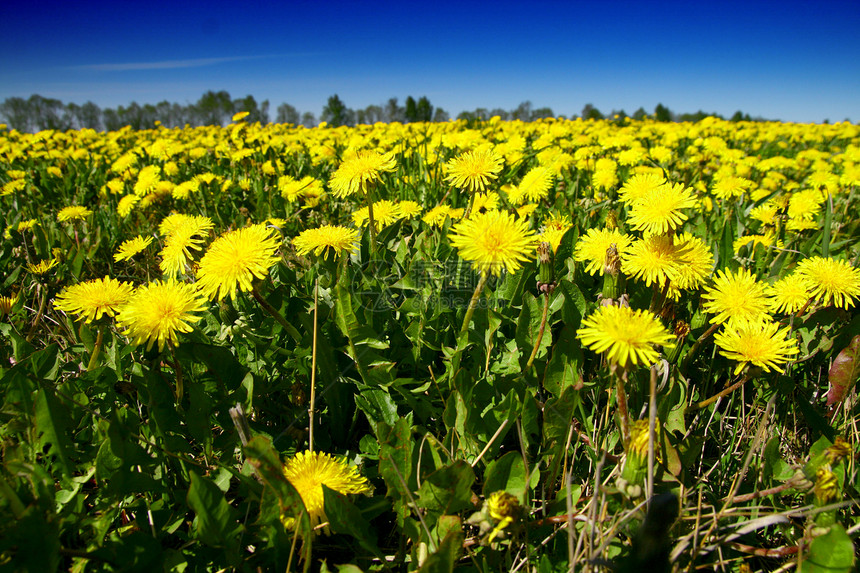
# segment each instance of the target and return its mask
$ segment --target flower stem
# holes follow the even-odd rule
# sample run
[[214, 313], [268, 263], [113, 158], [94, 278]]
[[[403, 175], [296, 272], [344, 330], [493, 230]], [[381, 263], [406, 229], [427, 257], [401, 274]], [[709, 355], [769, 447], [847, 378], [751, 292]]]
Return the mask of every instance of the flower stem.
[[530, 369], [534, 361], [544, 334], [548, 316], [549, 298], [549, 293], [544, 293], [544, 302], [541, 322], [538, 335], [534, 343], [534, 345], [526, 366], [526, 370]]
[[687, 411], [702, 409], [717, 401], [719, 399], [731, 393], [749, 380], [751, 375], [747, 371], [739, 381], [720, 392], [709, 398], [692, 405], [687, 408]]
[[299, 343], [301, 340], [301, 335], [272, 305], [267, 302], [259, 292], [256, 284], [254, 284], [251, 293], [254, 299], [259, 303], [261, 307], [273, 317], [284, 329], [289, 334]]
[[375, 258], [376, 246], [376, 235], [375, 222], [373, 208], [373, 201], [370, 187], [368, 187], [366, 191], [366, 196], [368, 208], [368, 221], [370, 237], [370, 257], [372, 261]]
[[625, 385], [627, 380], [627, 369], [614, 363], [610, 367], [615, 376], [616, 392], [616, 401], [618, 408], [619, 421], [622, 437], [622, 442], [626, 450], [630, 438], [629, 427], [629, 415]]
[[467, 331], [479, 299], [488, 278], [486, 273], [482, 272], [480, 275], [479, 281], [469, 303], [460, 332], [462, 334]]
[[708, 339], [717, 329], [721, 325], [718, 323], [714, 323], [696, 340], [687, 353], [682, 364], [681, 372], [685, 372], [697, 353], [702, 343]]
[[182, 368], [176, 354], [174, 345], [168, 341], [168, 346], [170, 350], [173, 361], [173, 366], [176, 377], [176, 396], [177, 404], [181, 403], [184, 393], [184, 385]]
[[104, 333], [104, 325], [99, 325], [96, 339], [90, 360], [87, 367], [88, 372], [96, 367], [103, 343]]
[[313, 328], [312, 349], [311, 382], [309, 405], [309, 451], [313, 453], [314, 421], [314, 414], [316, 394], [315, 389], [316, 361], [317, 354], [318, 312], [318, 296], [319, 278], [317, 277], [315, 285], [314, 296]]

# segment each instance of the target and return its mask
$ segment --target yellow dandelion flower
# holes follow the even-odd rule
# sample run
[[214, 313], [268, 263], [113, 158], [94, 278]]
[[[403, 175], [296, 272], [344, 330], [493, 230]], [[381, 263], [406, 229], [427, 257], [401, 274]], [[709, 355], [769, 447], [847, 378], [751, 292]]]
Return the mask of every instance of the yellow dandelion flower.
[[154, 343], [158, 343], [159, 351], [163, 351], [166, 344], [178, 345], [178, 333], [186, 333], [193, 330], [193, 324], [200, 320], [198, 314], [206, 309], [206, 301], [192, 284], [177, 282], [173, 278], [166, 281], [155, 281], [142, 286], [135, 290], [127, 301], [120, 307], [116, 316], [116, 320], [134, 345], [147, 344], [147, 350], [151, 349]]
[[522, 512], [522, 508], [519, 503], [518, 499], [513, 495], [505, 491], [497, 491], [490, 495], [486, 500], [485, 504], [487, 512], [495, 522], [495, 525], [487, 538], [487, 543], [492, 543], [495, 538], [505, 529], [518, 520]]
[[702, 296], [704, 303], [703, 307], [706, 312], [714, 314], [713, 323], [720, 323], [727, 322], [729, 327], [733, 327], [750, 323], [754, 324], [767, 320], [770, 303], [766, 284], [758, 281], [747, 269], [740, 269], [736, 272], [725, 270], [718, 271], [713, 286], [706, 289]]
[[779, 212], [779, 207], [771, 201], [769, 201], [752, 209], [749, 214], [750, 218], [754, 219], [766, 224], [773, 224]]
[[258, 224], [225, 233], [215, 240], [201, 259], [196, 275], [198, 288], [202, 294], [210, 299], [222, 300], [226, 295], [235, 300], [237, 290], [248, 291], [252, 290], [254, 278], [260, 279], [266, 276], [270, 267], [279, 261], [278, 248], [278, 240], [271, 229], [262, 224]]
[[839, 485], [838, 478], [828, 463], [816, 469], [816, 479], [813, 491], [814, 499], [816, 505], [821, 506], [826, 505], [836, 500], [839, 495]]
[[755, 184], [746, 178], [734, 176], [726, 176], [718, 179], [714, 182], [711, 190], [716, 197], [722, 200], [726, 200], [740, 196]]
[[637, 173], [627, 179], [619, 190], [619, 196], [621, 200], [628, 204], [632, 204], [655, 191], [667, 182], [662, 174], [650, 173]]
[[572, 226], [570, 219], [566, 216], [557, 216], [554, 214], [544, 221], [542, 231], [539, 237], [539, 242], [546, 242], [550, 244], [553, 252], [557, 251], [561, 241], [565, 234]]
[[696, 200], [691, 191], [680, 184], [667, 184], [659, 187], [632, 204], [628, 217], [628, 221], [634, 229], [651, 234], [662, 234], [679, 227], [688, 217], [682, 210], [696, 205]]
[[603, 274], [606, 255], [607, 250], [614, 244], [620, 256], [626, 253], [633, 239], [629, 235], [620, 233], [617, 229], [592, 229], [588, 230], [584, 236], [579, 239], [575, 248], [574, 257], [577, 262], [587, 262], [585, 269], [590, 275]]
[[478, 194], [474, 196], [471, 214], [472, 216], [480, 212], [494, 210], [498, 209], [500, 201], [500, 196], [494, 192], [486, 192], [488, 193]]
[[430, 210], [422, 217], [422, 221], [429, 225], [434, 226], [441, 227], [449, 217], [452, 218], [457, 218], [452, 213], [454, 210], [447, 205], [438, 205]]
[[656, 283], [663, 287], [667, 282], [676, 283], [680, 277], [683, 247], [675, 243], [673, 237], [666, 235], [649, 235], [643, 239], [633, 241], [622, 254], [619, 248], [622, 258], [622, 272], [626, 275], [644, 281], [647, 286]]
[[26, 184], [26, 180], [22, 179], [14, 179], [6, 183], [5, 183], [0, 191], [0, 196], [4, 196], [13, 194], [21, 191], [25, 188]]
[[794, 313], [801, 309], [809, 300], [812, 296], [807, 287], [805, 279], [798, 273], [794, 273], [775, 282], [771, 287], [772, 300], [771, 301], [771, 311], [788, 314]]
[[118, 248], [114, 256], [115, 262], [118, 262], [130, 259], [144, 250], [152, 243], [153, 239], [150, 235], [150, 237], [137, 236], [137, 237], [124, 241]]
[[673, 285], [680, 289], [691, 290], [697, 288], [703, 283], [712, 272], [714, 260], [712, 252], [703, 240], [690, 234], [680, 233], [674, 237], [674, 243], [678, 249], [679, 267], [673, 280]]
[[250, 113], [251, 112], [246, 111], [242, 111], [237, 113], [232, 116], [232, 122], [238, 122], [247, 117]]
[[422, 214], [423, 210], [418, 202], [409, 200], [398, 202], [399, 211], [402, 218], [411, 219], [418, 217]]
[[805, 285], [818, 304], [826, 306], [832, 305], [844, 309], [854, 306], [854, 298], [860, 296], [860, 271], [850, 265], [845, 261], [815, 256], [805, 259], [798, 264], [796, 272], [802, 279]]
[[472, 262], [472, 267], [482, 273], [491, 273], [499, 277], [503, 269], [512, 273], [519, 269], [522, 263], [532, 258], [537, 244], [537, 238], [524, 220], [514, 218], [511, 214], [500, 211], [487, 211], [453, 225], [450, 237], [450, 244], [457, 248], [461, 257]]
[[370, 184], [380, 180], [382, 173], [394, 171], [396, 164], [394, 157], [394, 152], [380, 153], [373, 151], [358, 151], [354, 157], [344, 160], [332, 176], [329, 182], [330, 187], [336, 197], [341, 198], [360, 192], [365, 192]]
[[488, 147], [469, 151], [451, 160], [446, 164], [447, 178], [455, 187], [473, 192], [484, 192], [490, 181], [496, 179], [503, 167], [504, 159]]
[[43, 260], [37, 263], [32, 263], [27, 265], [27, 268], [32, 274], [41, 276], [47, 273], [47, 272], [58, 264], [58, 260], [54, 258], [55, 259]]
[[72, 220], [82, 220], [92, 214], [91, 210], [82, 206], [70, 206], [62, 209], [57, 213], [57, 222], [64, 222]]
[[55, 308], [76, 316], [78, 320], [83, 320], [88, 323], [99, 320], [103, 315], [114, 316], [120, 305], [127, 301], [133, 290], [133, 286], [129, 283], [119, 281], [108, 277], [75, 284], [65, 289], [56, 299], [54, 303]]
[[35, 228], [39, 223], [37, 219], [31, 219], [25, 220], [20, 221], [17, 225], [17, 231], [22, 234], [25, 231], [29, 231]]
[[142, 198], [134, 194], [129, 194], [120, 199], [117, 206], [117, 214], [121, 217], [127, 217]]
[[[519, 204], [527, 200], [531, 202], [538, 202], [547, 197], [549, 191], [552, 186], [555, 174], [548, 166], [538, 166], [533, 168], [525, 175], [520, 183], [517, 187], [518, 192], [517, 196]], [[515, 200], [511, 199], [512, 203]]]
[[748, 363], [757, 366], [768, 372], [789, 360], [792, 356], [798, 352], [796, 340], [790, 336], [789, 327], [779, 328], [779, 324], [768, 320], [756, 322], [736, 324], [727, 324], [722, 331], [713, 336], [722, 356], [738, 362], [734, 372], [736, 376]]
[[174, 276], [184, 272], [188, 263], [193, 257], [191, 250], [201, 251], [205, 236], [213, 226], [212, 222], [206, 217], [190, 217], [180, 221], [175, 227], [170, 229], [166, 237], [163, 249], [159, 253], [162, 258], [159, 264], [161, 270], [165, 275]]
[[344, 251], [351, 253], [356, 250], [359, 237], [358, 231], [343, 226], [325, 225], [318, 228], [305, 230], [292, 241], [299, 255], [305, 256], [312, 252], [316, 255], [327, 255], [329, 248], [337, 255]]
[[[328, 521], [324, 508], [323, 485], [342, 494], [363, 494], [372, 492], [372, 488], [365, 477], [361, 476], [356, 468], [325, 453], [305, 451], [298, 453], [284, 465], [284, 475], [298, 492], [308, 513], [312, 527]], [[328, 532], [327, 526], [323, 531]]]
[[[383, 228], [396, 222], [401, 218], [399, 207], [397, 203], [387, 200], [381, 200], [373, 203], [374, 224], [377, 232]], [[368, 207], [364, 207], [352, 213], [353, 222], [358, 226], [363, 226], [369, 219], [369, 211]]]
[[17, 293], [13, 296], [0, 296], [0, 316], [3, 316], [11, 314], [12, 310], [17, 302], [18, 301], [19, 293]]
[[646, 310], [633, 310], [628, 307], [610, 306], [602, 306], [594, 313], [582, 321], [582, 327], [577, 330], [577, 336], [585, 346], [598, 353], [606, 352], [609, 360], [623, 367], [641, 365], [649, 366], [653, 364], [659, 359], [659, 354], [653, 346], [670, 344], [675, 338], [660, 322], [654, 314]]

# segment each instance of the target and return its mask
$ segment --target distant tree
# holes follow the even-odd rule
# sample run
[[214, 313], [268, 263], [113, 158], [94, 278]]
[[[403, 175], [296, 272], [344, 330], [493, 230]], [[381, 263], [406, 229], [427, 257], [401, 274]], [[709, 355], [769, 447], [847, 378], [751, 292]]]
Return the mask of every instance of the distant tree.
[[411, 95], [407, 97], [405, 102], [404, 117], [407, 122], [414, 122], [418, 121], [417, 116], [416, 101]]
[[654, 110], [654, 114], [655, 120], [662, 122], [668, 122], [672, 121], [672, 115], [670, 110], [665, 106], [661, 103], [658, 103]]
[[97, 130], [102, 129], [102, 112], [99, 106], [91, 101], [88, 101], [79, 107], [77, 119], [79, 128], [89, 128]]
[[531, 122], [532, 121], [540, 119], [554, 117], [554, 114], [552, 109], [548, 107], [543, 107], [532, 110], [530, 117]]
[[357, 123], [372, 124], [383, 121], [384, 113], [383, 108], [378, 105], [368, 105], [364, 110], [360, 110], [360, 120], [359, 117], [359, 111], [356, 111], [356, 119]]
[[233, 102], [228, 92], [223, 90], [216, 92], [210, 90], [203, 94], [193, 107], [195, 114], [195, 123], [198, 125], [213, 125], [222, 126], [229, 122], [233, 114]]
[[587, 103], [584, 107], [581, 114], [582, 119], [587, 120], [591, 119], [600, 120], [604, 119], [604, 115], [595, 107], [591, 103]]
[[293, 106], [287, 103], [283, 103], [278, 106], [276, 114], [276, 122], [281, 124], [285, 123], [297, 125], [301, 122], [301, 117], [297, 109]]
[[442, 107], [437, 107], [434, 112], [432, 121], [437, 122], [446, 122], [450, 120], [450, 116]]
[[115, 131], [122, 128], [124, 126], [117, 109], [109, 108], [105, 108], [102, 112], [102, 117], [104, 128], [109, 131]]
[[245, 120], [249, 123], [258, 123], [265, 124], [269, 122], [269, 118], [268, 114], [269, 104], [268, 100], [264, 100], [261, 104], [258, 104], [252, 95], [248, 95], [243, 98], [239, 98], [233, 101], [232, 106], [231, 115], [242, 111], [249, 112]]
[[489, 113], [491, 118], [498, 116], [502, 120], [506, 120], [510, 119], [510, 112], [501, 108], [493, 108]]
[[27, 100], [20, 97], [9, 97], [0, 106], [0, 114], [10, 128], [23, 132], [31, 131], [32, 117]]
[[403, 122], [405, 118], [405, 109], [398, 105], [398, 98], [393, 97], [388, 100], [383, 109], [384, 113], [384, 117], [383, 121], [392, 122]]
[[327, 122], [330, 126], [335, 127], [343, 126], [349, 124], [348, 110], [346, 106], [336, 93], [328, 98], [327, 103], [323, 109], [322, 114], [322, 121]]
[[301, 125], [309, 128], [317, 125], [317, 121], [315, 115], [311, 112], [307, 111], [302, 114], [301, 121]]
[[27, 101], [31, 118], [33, 123], [32, 127], [37, 130], [52, 129], [62, 131], [69, 130], [72, 126], [72, 121], [65, 112], [65, 107], [60, 100], [51, 98], [45, 98], [34, 93]]
[[527, 100], [520, 103], [515, 109], [510, 112], [509, 118], [512, 120], [531, 121], [532, 117], [531, 115], [532, 111], [532, 103]]
[[634, 120], [642, 120], [646, 118], [647, 117], [647, 113], [643, 107], [639, 107], [634, 113], [632, 117], [633, 117]]
[[732, 116], [729, 120], [733, 122], [748, 121], [753, 121], [749, 113], [745, 114], [738, 110]]
[[432, 121], [434, 109], [429, 100], [426, 96], [422, 96], [418, 101], [416, 105], [416, 121], [427, 122]]

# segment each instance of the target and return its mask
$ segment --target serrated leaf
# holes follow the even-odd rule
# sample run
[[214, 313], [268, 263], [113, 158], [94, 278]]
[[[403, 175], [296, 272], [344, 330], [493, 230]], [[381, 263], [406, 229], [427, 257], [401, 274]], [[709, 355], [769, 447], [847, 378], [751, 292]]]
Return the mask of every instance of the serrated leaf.
[[348, 500], [346, 496], [322, 484], [325, 513], [331, 527], [335, 532], [349, 535], [355, 538], [362, 547], [378, 558], [384, 559], [377, 545], [376, 533], [372, 526], [363, 516], [360, 510]]
[[461, 531], [450, 531], [445, 537], [435, 552], [429, 555], [419, 570], [419, 573], [452, 573], [460, 554], [462, 547], [462, 535]]
[[192, 472], [191, 477], [191, 484], [187, 497], [188, 506], [197, 514], [197, 522], [196, 531], [198, 536], [203, 542], [216, 547], [225, 547], [234, 543], [235, 535], [241, 527], [235, 516], [235, 511], [227, 502], [219, 488], [209, 479]]
[[826, 403], [827, 407], [832, 407], [836, 404], [842, 402], [860, 376], [860, 335], [855, 335], [848, 346], [842, 350], [834, 359], [828, 374], [830, 385]]
[[485, 474], [485, 480], [483, 488], [483, 493], [485, 497], [497, 491], [503, 490], [519, 498], [521, 502], [525, 502], [525, 496], [528, 486], [526, 482], [526, 470], [521, 452], [512, 451], [488, 464]]

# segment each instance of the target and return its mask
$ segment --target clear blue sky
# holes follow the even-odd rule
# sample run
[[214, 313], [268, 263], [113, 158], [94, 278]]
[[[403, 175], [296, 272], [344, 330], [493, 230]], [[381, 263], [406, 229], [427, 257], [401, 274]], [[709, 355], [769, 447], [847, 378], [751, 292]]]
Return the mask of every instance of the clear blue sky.
[[385, 102], [389, 97], [425, 96], [452, 115], [478, 107], [511, 109], [526, 100], [564, 115], [578, 114], [590, 102], [605, 113], [618, 108], [631, 113], [640, 106], [651, 112], [660, 101], [674, 112], [707, 111], [730, 115], [739, 109], [754, 116], [802, 122], [860, 120], [860, 0], [760, 2], [635, 1], [621, 2], [462, 2], [404, 0], [400, 2], [195, 2], [71, 1], [55, 2], [6, 0], [0, 7], [0, 98], [38, 94], [80, 104], [90, 100], [104, 107], [131, 103], [194, 102], [207, 90], [226, 90], [235, 98], [250, 95], [271, 102], [271, 115], [281, 102], [318, 115], [329, 96], [336, 93], [352, 109]]

